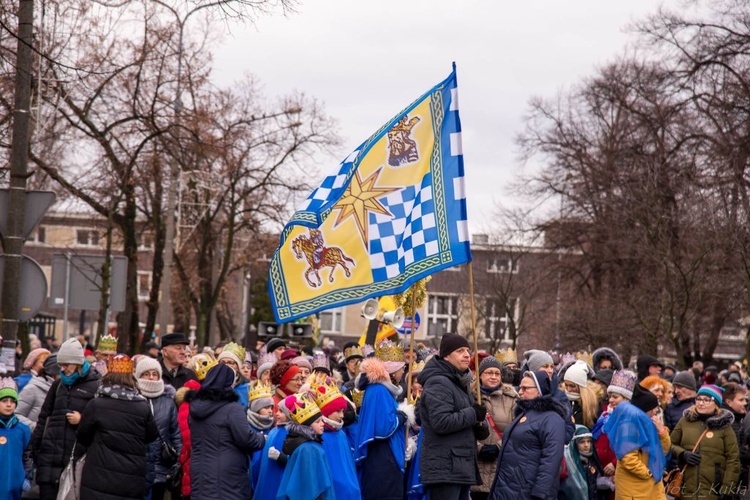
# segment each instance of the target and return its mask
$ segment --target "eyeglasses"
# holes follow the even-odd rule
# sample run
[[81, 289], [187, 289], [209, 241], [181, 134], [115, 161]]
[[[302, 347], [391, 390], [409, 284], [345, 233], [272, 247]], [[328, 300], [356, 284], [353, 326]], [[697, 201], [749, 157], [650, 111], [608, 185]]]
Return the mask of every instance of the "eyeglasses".
[[712, 402], [713, 400], [710, 398], [704, 398], [700, 397], [695, 399], [695, 403], [700, 404], [708, 404]]
[[299, 376], [297, 377], [293, 377], [295, 378], [291, 379], [291, 382], [295, 382], [300, 383], [304, 382], [304, 377]]
[[519, 393], [525, 391], [532, 390], [536, 390], [538, 389], [534, 386], [525, 386], [521, 385], [518, 387], [518, 391]]
[[501, 372], [497, 371], [493, 371], [487, 370], [482, 373], [490, 377], [501, 377]]

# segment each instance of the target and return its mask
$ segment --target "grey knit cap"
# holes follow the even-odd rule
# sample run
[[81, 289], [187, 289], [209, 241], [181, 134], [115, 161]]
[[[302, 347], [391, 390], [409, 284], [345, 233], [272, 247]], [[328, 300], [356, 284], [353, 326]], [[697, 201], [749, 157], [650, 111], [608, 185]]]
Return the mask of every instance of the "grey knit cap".
[[480, 362], [479, 369], [479, 375], [489, 368], [493, 367], [497, 369], [502, 372], [502, 365], [496, 357], [492, 356], [487, 356]]

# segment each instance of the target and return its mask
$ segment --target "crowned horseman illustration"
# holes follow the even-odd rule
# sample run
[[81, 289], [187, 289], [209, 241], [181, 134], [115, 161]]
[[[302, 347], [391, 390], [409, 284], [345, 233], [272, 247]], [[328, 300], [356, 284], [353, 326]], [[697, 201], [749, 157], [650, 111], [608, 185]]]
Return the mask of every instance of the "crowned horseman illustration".
[[410, 119], [405, 115], [387, 132], [389, 154], [388, 159], [388, 164], [392, 166], [396, 167], [415, 162], [419, 160], [418, 147], [417, 143], [410, 135], [413, 128], [420, 121], [420, 117], [413, 117]]
[[[328, 282], [334, 283], [334, 272], [337, 266], [341, 266], [347, 278], [351, 277], [351, 271], [347, 266], [347, 262], [356, 267], [356, 262], [345, 254], [339, 247], [326, 247], [324, 239], [321, 231], [317, 229], [309, 229], [309, 238], [304, 235], [297, 236], [292, 242], [292, 249], [296, 258], [300, 260], [306, 259], [308, 263], [308, 267], [305, 272], [304, 276], [308, 284], [314, 288], [322, 285], [322, 281], [319, 273], [319, 269], [330, 267]], [[317, 283], [310, 279], [311, 273], [315, 276]]]

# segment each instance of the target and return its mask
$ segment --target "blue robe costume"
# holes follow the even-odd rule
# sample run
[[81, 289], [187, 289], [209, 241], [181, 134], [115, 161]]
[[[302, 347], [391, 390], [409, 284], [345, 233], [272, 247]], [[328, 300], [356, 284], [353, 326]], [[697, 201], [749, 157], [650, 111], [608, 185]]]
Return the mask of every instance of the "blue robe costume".
[[422, 442], [423, 432], [420, 430], [417, 440], [417, 448], [410, 460], [407, 475], [407, 500], [428, 500], [428, 495], [424, 485], [421, 480], [420, 465], [421, 446]]
[[404, 418], [399, 416], [396, 399], [385, 385], [378, 383], [370, 383], [366, 387], [358, 422], [358, 432], [354, 454], [357, 465], [363, 499], [392, 500], [402, 500], [404, 496], [405, 442]]
[[[260, 476], [261, 460], [265, 450], [265, 455], [267, 458], [267, 450], [264, 446], [264, 449], [253, 452], [250, 457], [249, 479], [254, 492], [257, 488], [258, 480]], [[260, 429], [250, 424], [250, 428], [257, 433], [267, 437], [273, 429]]]
[[323, 449], [328, 460], [329, 466], [337, 472], [333, 475], [333, 484], [337, 499], [360, 499], [361, 493], [351, 448], [348, 439], [343, 430], [338, 431], [326, 429], [322, 436], [323, 444]]
[[273, 447], [281, 451], [288, 432], [286, 426], [282, 426], [272, 429], [267, 438], [266, 443], [260, 455], [259, 476], [264, 479], [258, 482], [254, 495], [254, 500], [275, 500], [278, 492], [281, 481], [285, 468], [275, 460], [268, 458], [268, 450]]
[[249, 403], [249, 392], [248, 394], [249, 387], [249, 383], [243, 383], [238, 385], [233, 388], [233, 390], [239, 397], [239, 403], [242, 405], [243, 409], [247, 410]]
[[[330, 467], [322, 445], [316, 442], [309, 441], [300, 445], [292, 454], [285, 468], [276, 498], [278, 500], [315, 500], [319, 498], [323, 500], [333, 500], [337, 498], [334, 489]], [[357, 497], [345, 497], [349, 498], [359, 498]]]
[[7, 500], [21, 500], [23, 482], [26, 478], [23, 463], [23, 453], [30, 440], [31, 432], [28, 426], [22, 423], [14, 415], [6, 420], [0, 421], [0, 498]]

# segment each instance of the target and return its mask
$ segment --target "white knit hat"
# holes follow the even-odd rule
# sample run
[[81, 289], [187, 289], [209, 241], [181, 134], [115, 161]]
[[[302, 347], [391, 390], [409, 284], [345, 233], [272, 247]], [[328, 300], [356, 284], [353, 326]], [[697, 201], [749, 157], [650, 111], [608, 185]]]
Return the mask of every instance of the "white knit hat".
[[148, 371], [152, 370], [156, 370], [161, 378], [163, 374], [161, 365], [157, 360], [148, 356], [143, 356], [139, 358], [135, 368], [135, 377], [140, 378], [142, 374]]
[[589, 369], [587, 363], [583, 361], [578, 360], [567, 369], [564, 376], [564, 380], [567, 381], [572, 382], [582, 387], [586, 387], [588, 378]]
[[75, 338], [71, 338], [63, 343], [57, 353], [57, 364], [68, 364], [83, 365], [85, 360], [84, 357], [84, 351], [80, 342]]
[[237, 368], [240, 368], [243, 364], [244, 360], [240, 359], [238, 355], [231, 351], [224, 349], [218, 356], [217, 361], [221, 361], [223, 359], [229, 359], [233, 361], [237, 364]]

